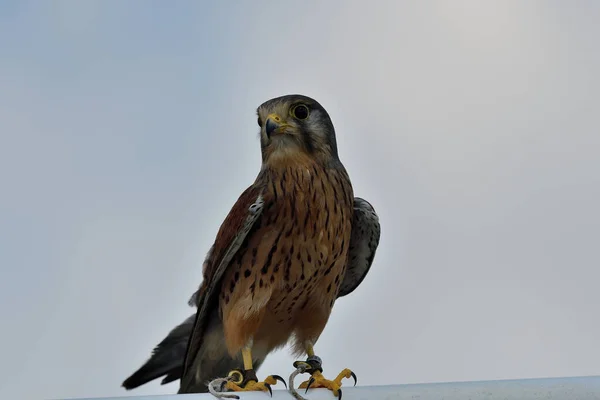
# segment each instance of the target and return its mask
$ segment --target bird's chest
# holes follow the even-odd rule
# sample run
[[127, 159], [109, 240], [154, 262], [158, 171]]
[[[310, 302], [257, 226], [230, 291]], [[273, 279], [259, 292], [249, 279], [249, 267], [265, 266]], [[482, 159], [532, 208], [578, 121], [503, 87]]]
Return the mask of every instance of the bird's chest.
[[222, 283], [220, 308], [224, 319], [234, 321], [248, 320], [261, 325], [260, 332], [273, 332], [274, 326], [284, 333], [293, 326], [293, 320], [307, 313], [325, 320], [337, 296], [345, 271], [349, 247], [353, 209], [353, 195], [352, 188], [344, 172], [323, 170], [314, 168], [288, 169], [267, 181], [263, 192], [264, 206], [261, 216], [256, 222], [253, 230], [234, 259]]
[[271, 184], [268, 196], [272, 202], [264, 216], [270, 235], [276, 235], [278, 253], [273, 254], [275, 264], [279, 266], [281, 273], [278, 280], [280, 290], [291, 291], [303, 288], [303, 292], [311, 292], [329, 284], [322, 278], [325, 273], [333, 275], [342, 273], [347, 255], [349, 242], [352, 216], [352, 189], [349, 181], [335, 171], [322, 170], [315, 168], [300, 168], [293, 170], [288, 170]]

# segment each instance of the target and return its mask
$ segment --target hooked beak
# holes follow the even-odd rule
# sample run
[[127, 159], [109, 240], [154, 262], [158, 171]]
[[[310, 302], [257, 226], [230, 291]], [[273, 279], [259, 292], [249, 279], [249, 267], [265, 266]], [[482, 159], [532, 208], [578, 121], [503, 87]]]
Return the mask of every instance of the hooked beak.
[[270, 114], [267, 118], [265, 126], [265, 130], [268, 137], [275, 133], [279, 134], [284, 132], [285, 128], [289, 125], [282, 121], [281, 117], [275, 114]]

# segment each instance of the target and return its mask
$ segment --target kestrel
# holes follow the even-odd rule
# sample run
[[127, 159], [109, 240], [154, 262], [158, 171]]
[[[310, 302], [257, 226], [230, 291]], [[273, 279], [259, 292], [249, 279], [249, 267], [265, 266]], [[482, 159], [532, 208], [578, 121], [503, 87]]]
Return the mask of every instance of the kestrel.
[[325, 387], [341, 398], [342, 378], [357, 378], [351, 370], [345, 369], [332, 381], [322, 375], [322, 364], [313, 347], [324, 330], [336, 299], [354, 291], [369, 271], [379, 242], [380, 228], [378, 217], [373, 208], [366, 200], [354, 196], [350, 179], [338, 155], [335, 131], [328, 113], [316, 100], [300, 95], [288, 95], [266, 101], [257, 108], [263, 164], [254, 183], [241, 194], [221, 226], [203, 264], [203, 281], [189, 303], [197, 307], [197, 312], [175, 328], [154, 350], [152, 357], [122, 384], [128, 390], [164, 375], [163, 384], [180, 378], [179, 393], [211, 392], [218, 397], [240, 397], [220, 391], [270, 391], [281, 377], [272, 374], [260, 382], [255, 372], [269, 353], [291, 341], [294, 355], [306, 354], [308, 359], [294, 363], [296, 370], [290, 377], [290, 391], [300, 399], [293, 387], [293, 376], [307, 371], [311, 376], [300, 388]]

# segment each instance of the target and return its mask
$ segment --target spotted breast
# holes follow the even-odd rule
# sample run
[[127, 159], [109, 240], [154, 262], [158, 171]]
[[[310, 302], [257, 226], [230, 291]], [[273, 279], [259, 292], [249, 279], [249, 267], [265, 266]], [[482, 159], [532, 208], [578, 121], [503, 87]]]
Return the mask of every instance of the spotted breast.
[[293, 334], [295, 342], [293, 346], [294, 353], [302, 354], [306, 340], [315, 342], [325, 327], [339, 290], [346, 268], [353, 212], [353, 191], [348, 175], [340, 162], [325, 167], [307, 158], [293, 164], [266, 168], [259, 175], [265, 207], [260, 218], [253, 227], [253, 234], [249, 234], [234, 258], [222, 282], [220, 305], [226, 344], [232, 357], [251, 340], [255, 349], [266, 351], [285, 345]]

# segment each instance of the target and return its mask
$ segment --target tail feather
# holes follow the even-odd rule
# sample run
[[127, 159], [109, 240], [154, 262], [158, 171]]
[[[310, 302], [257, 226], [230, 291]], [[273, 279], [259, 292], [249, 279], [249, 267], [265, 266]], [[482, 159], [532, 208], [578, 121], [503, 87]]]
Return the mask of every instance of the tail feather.
[[169, 383], [180, 378], [188, 340], [192, 330], [195, 314], [193, 314], [180, 324], [173, 328], [165, 338], [154, 348], [150, 358], [136, 371], [121, 384], [125, 389], [130, 390], [138, 387], [148, 382], [166, 375], [161, 384]]
[[[161, 382], [162, 385], [181, 379], [185, 354], [194, 323], [195, 313], [173, 329], [169, 333], [154, 349], [149, 359], [136, 371], [123, 382], [122, 386], [128, 390], [134, 389], [151, 381], [164, 376]], [[207, 384], [213, 379], [226, 376], [232, 369], [244, 367], [241, 357], [231, 358], [225, 345], [222, 324], [219, 318], [212, 316], [201, 349], [200, 373], [193, 385], [195, 393], [204, 393], [208, 391]], [[266, 356], [257, 351], [254, 355], [253, 365], [255, 372], [260, 367]]]
[[174, 381], [180, 379], [183, 371], [183, 367], [178, 367], [178, 368], [167, 374], [163, 380], [161, 381], [161, 385], [164, 385]]
[[[234, 369], [243, 369], [243, 361], [240, 353], [232, 358], [226, 346], [223, 329], [223, 324], [217, 312], [213, 311], [208, 315], [206, 327], [204, 331], [201, 344], [196, 354], [192, 367], [195, 373], [189, 373], [181, 382], [178, 393], [204, 393], [208, 392], [208, 383], [214, 379], [226, 377], [229, 372]], [[253, 353], [253, 368], [256, 372], [266, 357], [260, 350]], [[184, 360], [184, 356], [181, 360], [182, 367]]]

